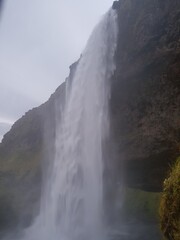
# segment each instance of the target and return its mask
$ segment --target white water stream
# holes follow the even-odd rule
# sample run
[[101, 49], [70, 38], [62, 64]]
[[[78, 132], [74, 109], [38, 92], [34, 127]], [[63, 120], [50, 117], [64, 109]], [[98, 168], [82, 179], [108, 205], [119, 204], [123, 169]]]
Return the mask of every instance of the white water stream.
[[108, 103], [110, 95], [110, 79], [115, 69], [114, 60], [117, 38], [117, 25], [116, 14], [114, 10], [110, 10], [102, 19], [93, 32], [83, 53], [77, 67], [75, 75], [73, 79], [71, 87], [67, 94], [67, 98], [63, 115], [62, 120], [57, 119], [56, 134], [56, 151], [51, 174], [48, 178], [48, 183], [42, 198], [41, 210], [32, 227], [26, 230], [24, 240], [98, 240], [105, 239], [103, 204], [103, 157], [102, 146], [107, 137], [108, 139], [109, 129]]

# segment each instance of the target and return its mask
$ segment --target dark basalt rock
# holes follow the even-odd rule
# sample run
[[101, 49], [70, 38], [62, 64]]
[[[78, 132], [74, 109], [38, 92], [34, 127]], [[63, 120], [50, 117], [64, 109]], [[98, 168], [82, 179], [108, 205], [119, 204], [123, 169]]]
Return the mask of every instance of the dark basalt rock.
[[0, 11], [1, 11], [4, 1], [2, 0], [0, 0]]
[[120, 4], [122, 2], [119, 1], [114, 1], [112, 7], [112, 8], [117, 10], [118, 8], [119, 10]]
[[118, 151], [118, 165], [122, 160], [124, 165], [126, 182], [128, 186], [139, 188], [150, 191], [160, 191], [168, 169], [170, 164], [176, 157], [180, 149], [180, 107], [180, 13], [180, 1], [160, 0], [156, 1], [146, 0], [121, 0], [114, 3], [114, 7], [117, 9], [118, 17], [119, 35], [116, 56], [116, 64], [117, 68], [112, 80], [111, 109], [111, 124]]

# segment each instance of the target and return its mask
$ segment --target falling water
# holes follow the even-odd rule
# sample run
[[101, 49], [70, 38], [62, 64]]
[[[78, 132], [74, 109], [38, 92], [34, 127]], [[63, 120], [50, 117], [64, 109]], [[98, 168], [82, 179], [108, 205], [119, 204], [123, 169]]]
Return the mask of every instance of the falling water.
[[70, 90], [68, 92], [64, 110], [62, 120], [57, 119], [56, 136], [56, 151], [53, 163], [51, 176], [48, 177], [48, 183], [42, 198], [42, 203], [40, 213], [32, 227], [25, 231], [25, 239], [36, 240], [58, 240], [84, 240], [96, 240], [105, 239], [103, 224], [103, 157], [102, 150], [103, 142], [108, 138], [109, 126], [108, 112], [109, 88], [109, 82], [115, 68], [113, 59], [116, 47], [117, 31], [116, 15], [115, 11], [111, 9], [102, 19], [93, 32], [83, 53], [77, 67]]

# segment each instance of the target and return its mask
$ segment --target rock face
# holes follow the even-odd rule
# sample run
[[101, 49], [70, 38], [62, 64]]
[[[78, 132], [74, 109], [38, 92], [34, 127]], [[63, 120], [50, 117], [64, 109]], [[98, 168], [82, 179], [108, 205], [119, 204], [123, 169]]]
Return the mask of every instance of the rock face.
[[[34, 203], [33, 210], [37, 209], [37, 205], [39, 197], [40, 189], [40, 185], [38, 184], [41, 180], [40, 175], [40, 160], [42, 157], [42, 127], [39, 114], [38, 113], [38, 109], [33, 109], [27, 113], [27, 114], [14, 124], [11, 130], [5, 136], [2, 143], [0, 145], [0, 184], [1, 188], [0, 193], [0, 199], [1, 203], [0, 206], [1, 212], [4, 211], [4, 204], [2, 204], [2, 198], [6, 204], [9, 214], [5, 213], [7, 220], [7, 227], [13, 227], [19, 217], [25, 222], [29, 222], [29, 215], [32, 211], [31, 205]], [[0, 222], [6, 225], [3, 214], [1, 215], [2, 221], [0, 218]], [[25, 208], [26, 203], [29, 203], [30, 208]], [[13, 222], [8, 218], [12, 218], [12, 212], [14, 216]], [[8, 224], [11, 223], [11, 226]]]
[[162, 187], [162, 182], [165, 177], [170, 163], [174, 160], [180, 149], [180, 46], [180, 1], [160, 0], [155, 1], [149, 0], [121, 0], [112, 4], [118, 13], [119, 35], [116, 57], [117, 69], [113, 78], [111, 106], [112, 128], [114, 132], [114, 136], [118, 151], [118, 163], [122, 159], [126, 173], [126, 182], [129, 186], [143, 189], [151, 191], [159, 191]]
[[0, 12], [2, 7], [3, 3], [3, 0], [0, 0]]
[[[64, 83], [62, 83], [46, 102], [40, 106], [29, 111], [20, 119], [14, 124], [9, 132], [5, 134], [1, 144], [0, 142], [0, 213], [1, 211], [0, 220], [0, 231], [9, 228], [17, 227], [17, 223], [21, 226], [25, 227], [31, 224], [33, 217], [38, 214], [42, 184], [42, 179], [46, 177], [49, 162], [53, 159], [53, 155], [55, 152], [54, 145], [55, 147], [56, 121], [60, 121], [61, 117], [61, 113], [63, 109], [65, 100], [66, 90], [71, 83], [78, 62], [76, 62], [70, 66], [70, 72], [69, 76]], [[43, 160], [43, 165], [40, 164]]]
[[[117, 170], [117, 177], [121, 176], [123, 167], [126, 186], [148, 191], [160, 191], [169, 165], [178, 155], [180, 147], [180, 83], [180, 0], [122, 0], [114, 2], [113, 7], [117, 10], [118, 14], [119, 37], [115, 59], [117, 68], [112, 79], [111, 98], [110, 104], [112, 137], [112, 141], [115, 151], [115, 160], [109, 161], [109, 166], [115, 166]], [[28, 112], [14, 124], [10, 131], [5, 135], [0, 147], [0, 199], [2, 212], [7, 209], [5, 216], [0, 219], [0, 227], [5, 228], [1, 223], [6, 224], [16, 225], [16, 217], [20, 218], [25, 225], [29, 225], [32, 218], [38, 211], [42, 180], [41, 161], [51, 161], [54, 146], [56, 118], [55, 110], [59, 109], [59, 118], [61, 108], [63, 108], [66, 90], [71, 83], [78, 62], [70, 66], [70, 74], [67, 83], [62, 84], [45, 104]], [[15, 221], [10, 221], [13, 214]]]
[[[3, 222], [2, 229], [7, 222], [7, 228], [15, 226], [17, 221], [24, 225], [29, 225], [33, 217], [38, 213], [40, 196], [41, 190], [42, 174], [41, 161], [51, 160], [54, 145], [55, 133], [55, 109], [58, 107], [60, 108], [63, 103], [65, 95], [65, 84], [62, 84], [50, 98], [46, 103], [37, 108], [32, 109], [28, 112], [12, 126], [11, 130], [5, 135], [0, 146], [0, 203], [4, 201], [6, 203], [8, 211], [6, 211], [6, 220], [5, 222], [4, 217], [1, 213], [0, 222], [0, 231], [1, 229], [1, 222]], [[3, 212], [4, 204], [0, 204], [0, 211]], [[57, 106], [57, 99], [61, 104]], [[12, 213], [14, 216], [14, 220], [12, 220]]]

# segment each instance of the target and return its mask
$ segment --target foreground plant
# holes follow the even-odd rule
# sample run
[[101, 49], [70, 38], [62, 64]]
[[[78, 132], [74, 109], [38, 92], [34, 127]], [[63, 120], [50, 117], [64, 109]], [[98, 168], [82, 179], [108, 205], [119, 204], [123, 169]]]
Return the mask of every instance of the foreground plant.
[[161, 229], [165, 237], [169, 240], [180, 240], [180, 157], [179, 157], [176, 162], [174, 166], [172, 168], [171, 172], [169, 176], [164, 182], [164, 187], [160, 205], [160, 207]]

